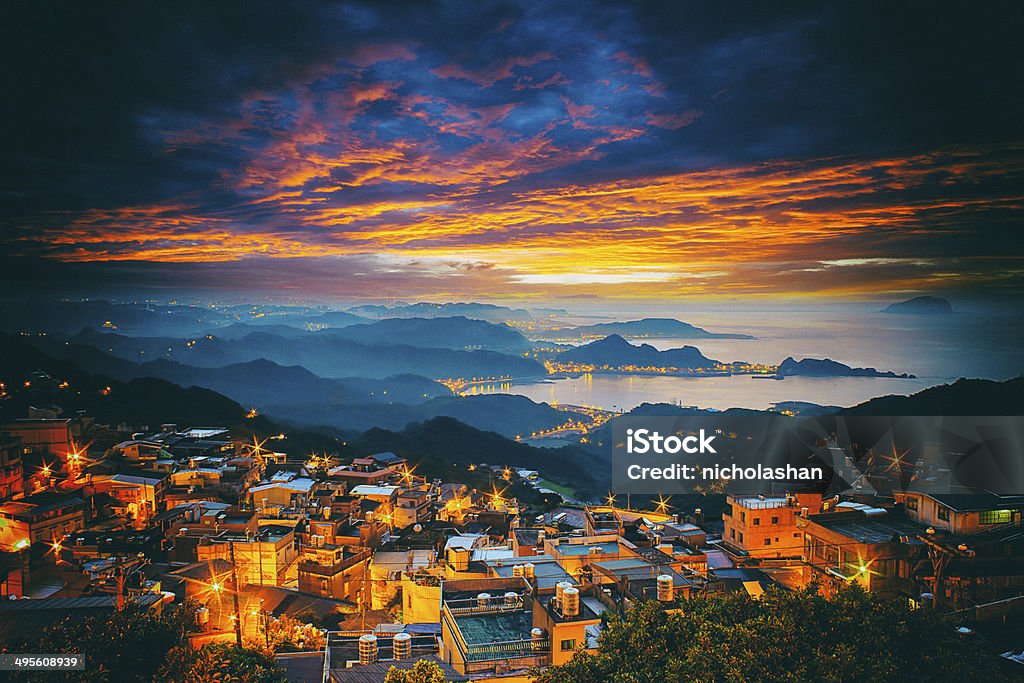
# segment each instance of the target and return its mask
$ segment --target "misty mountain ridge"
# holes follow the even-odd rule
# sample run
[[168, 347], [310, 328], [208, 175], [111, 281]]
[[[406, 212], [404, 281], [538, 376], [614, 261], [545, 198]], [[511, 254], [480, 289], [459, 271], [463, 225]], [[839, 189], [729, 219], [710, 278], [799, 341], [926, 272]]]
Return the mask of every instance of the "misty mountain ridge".
[[237, 339], [223, 339], [210, 335], [189, 339], [162, 337], [128, 337], [121, 335], [100, 333], [90, 328], [70, 338], [73, 343], [89, 345], [121, 358], [138, 362], [166, 358], [197, 367], [219, 367], [263, 358], [284, 366], [301, 366], [321, 377], [358, 377], [383, 378], [399, 374], [415, 374], [435, 378], [458, 377], [524, 377], [545, 375], [544, 367], [530, 359], [487, 350], [461, 350], [411, 346], [403, 344], [387, 345], [364, 344], [336, 336], [335, 331], [316, 332], [288, 338], [265, 332], [253, 332]]
[[464, 316], [468, 318], [497, 323], [501, 323], [509, 320], [520, 321], [528, 321], [533, 319], [533, 315], [527, 309], [515, 309], [503, 306], [473, 302], [431, 303], [425, 301], [412, 304], [400, 303], [392, 306], [376, 305], [362, 305], [349, 308], [346, 312], [364, 317], [380, 319], [388, 318], [441, 317]]

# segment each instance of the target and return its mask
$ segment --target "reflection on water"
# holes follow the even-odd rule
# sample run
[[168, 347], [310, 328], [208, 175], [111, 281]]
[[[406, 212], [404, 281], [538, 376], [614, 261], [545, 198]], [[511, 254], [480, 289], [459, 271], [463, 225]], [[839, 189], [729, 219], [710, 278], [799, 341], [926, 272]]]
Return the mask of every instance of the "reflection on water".
[[948, 316], [910, 316], [881, 313], [876, 305], [846, 305], [796, 309], [782, 308], [745, 310], [732, 306], [644, 311], [644, 315], [616, 316], [619, 320], [651, 316], [674, 317], [712, 331], [755, 335], [755, 340], [717, 339], [633, 339], [632, 344], [648, 343], [660, 349], [692, 345], [714, 360], [778, 364], [788, 356], [828, 358], [856, 367], [868, 367], [917, 375], [917, 379], [864, 378], [790, 378], [783, 381], [755, 380], [745, 376], [702, 378], [651, 376], [618, 377], [605, 375], [480, 388], [484, 392], [517, 393], [537, 401], [597, 405], [608, 409], [627, 410], [644, 402], [670, 402], [713, 408], [744, 407], [762, 409], [776, 402], [797, 401], [846, 406], [887, 394], [908, 394], [964, 376], [1004, 380], [1024, 373], [1024, 318], [1011, 307], [977, 309]]
[[941, 378], [896, 379], [886, 378], [810, 378], [794, 377], [779, 381], [752, 378], [748, 376], [697, 377], [585, 375], [578, 377], [518, 384], [496, 383], [475, 387], [473, 393], [507, 393], [523, 395], [537, 402], [596, 406], [607, 410], [626, 411], [643, 403], [675, 403], [723, 410], [732, 407], [765, 409], [778, 402], [796, 400], [827, 405], [853, 405], [874, 397], [890, 394], [909, 394], [950, 380]]

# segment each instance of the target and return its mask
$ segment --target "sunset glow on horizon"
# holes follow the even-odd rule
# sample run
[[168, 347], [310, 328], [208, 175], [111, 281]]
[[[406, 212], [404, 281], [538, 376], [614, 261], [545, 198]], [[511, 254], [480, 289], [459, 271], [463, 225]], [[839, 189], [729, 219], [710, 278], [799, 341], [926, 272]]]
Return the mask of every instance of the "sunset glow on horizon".
[[[1012, 232], [1024, 203], [1022, 141], [950, 137], [943, 143], [913, 131], [917, 107], [896, 101], [844, 112], [843, 99], [886, 86], [867, 77], [836, 83], [854, 54], [823, 55], [812, 49], [845, 19], [839, 10], [704, 35], [677, 16], [663, 27], [626, 8], [604, 6], [591, 17], [525, 5], [448, 17], [445, 30], [429, 13], [406, 8], [408, 28], [395, 27], [380, 7], [347, 4], [308, 36], [309, 48], [291, 57], [281, 46], [243, 45], [259, 53], [240, 63], [222, 44], [202, 48], [218, 55], [205, 74], [175, 70], [168, 97], [143, 92], [109, 104], [120, 127], [109, 132], [113, 148], [55, 165], [61, 177], [13, 181], [3, 243], [10, 257], [98, 273], [130, 266], [141, 283], [181, 269], [219, 288], [218, 265], [244, 263], [255, 281], [277, 282], [290, 266], [284, 289], [328, 290], [357, 298], [380, 292], [382, 283], [419, 297], [458, 298], [509, 293], [535, 298], [587, 295], [638, 298], [765, 296], [870, 297], [880, 292], [1018, 291], [1024, 271]], [[471, 46], [453, 45], [448, 29], [472, 27]], [[174, 42], [162, 46], [186, 61], [196, 57]], [[887, 125], [906, 134], [901, 145], [885, 138]], [[26, 147], [23, 163], [40, 163]]]

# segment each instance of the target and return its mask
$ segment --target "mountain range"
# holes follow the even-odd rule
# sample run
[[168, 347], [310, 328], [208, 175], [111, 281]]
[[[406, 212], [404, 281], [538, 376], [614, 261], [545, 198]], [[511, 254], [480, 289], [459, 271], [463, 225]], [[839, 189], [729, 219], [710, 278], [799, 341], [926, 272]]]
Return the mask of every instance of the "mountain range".
[[130, 337], [88, 329], [71, 337], [70, 342], [92, 346], [123, 359], [142, 362], [164, 358], [199, 367], [216, 367], [262, 359], [286, 366], [299, 365], [321, 377], [354, 377], [383, 378], [400, 374], [416, 374], [433, 378], [464, 377], [523, 377], [545, 375], [544, 367], [529, 358], [487, 350], [462, 350], [416, 346], [398, 343], [408, 337], [399, 334], [395, 344], [363, 343], [340, 336], [345, 331], [327, 330], [288, 337], [268, 332], [254, 332], [238, 338], [223, 339], [211, 334], [190, 339], [163, 337]]

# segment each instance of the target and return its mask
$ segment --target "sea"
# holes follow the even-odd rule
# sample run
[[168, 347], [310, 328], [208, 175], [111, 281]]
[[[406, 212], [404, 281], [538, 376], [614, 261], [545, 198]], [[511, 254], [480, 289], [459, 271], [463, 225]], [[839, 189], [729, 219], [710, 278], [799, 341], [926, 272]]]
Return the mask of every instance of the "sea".
[[789, 356], [796, 358], [829, 358], [849, 365], [915, 375], [913, 379], [858, 377], [834, 378], [793, 377], [782, 380], [754, 379], [749, 376], [685, 377], [599, 374], [479, 386], [475, 393], [518, 393], [539, 402], [593, 406], [613, 411], [627, 411], [643, 403], [660, 402], [722, 410], [734, 407], [766, 409], [781, 402], [797, 401], [846, 407], [889, 394], [907, 395], [963, 377], [1003, 380], [1024, 375], [1024, 314], [1015, 308], [988, 304], [961, 305], [953, 315], [930, 316], [900, 315], [881, 312], [877, 303], [814, 306], [750, 305], [691, 306], [590, 312], [573, 320], [578, 324], [649, 317], [673, 317], [714, 332], [751, 334], [755, 339], [683, 339], [661, 338], [631, 339], [632, 344], [648, 343], [661, 350], [687, 345], [697, 346], [707, 357], [719, 360], [777, 364]]

